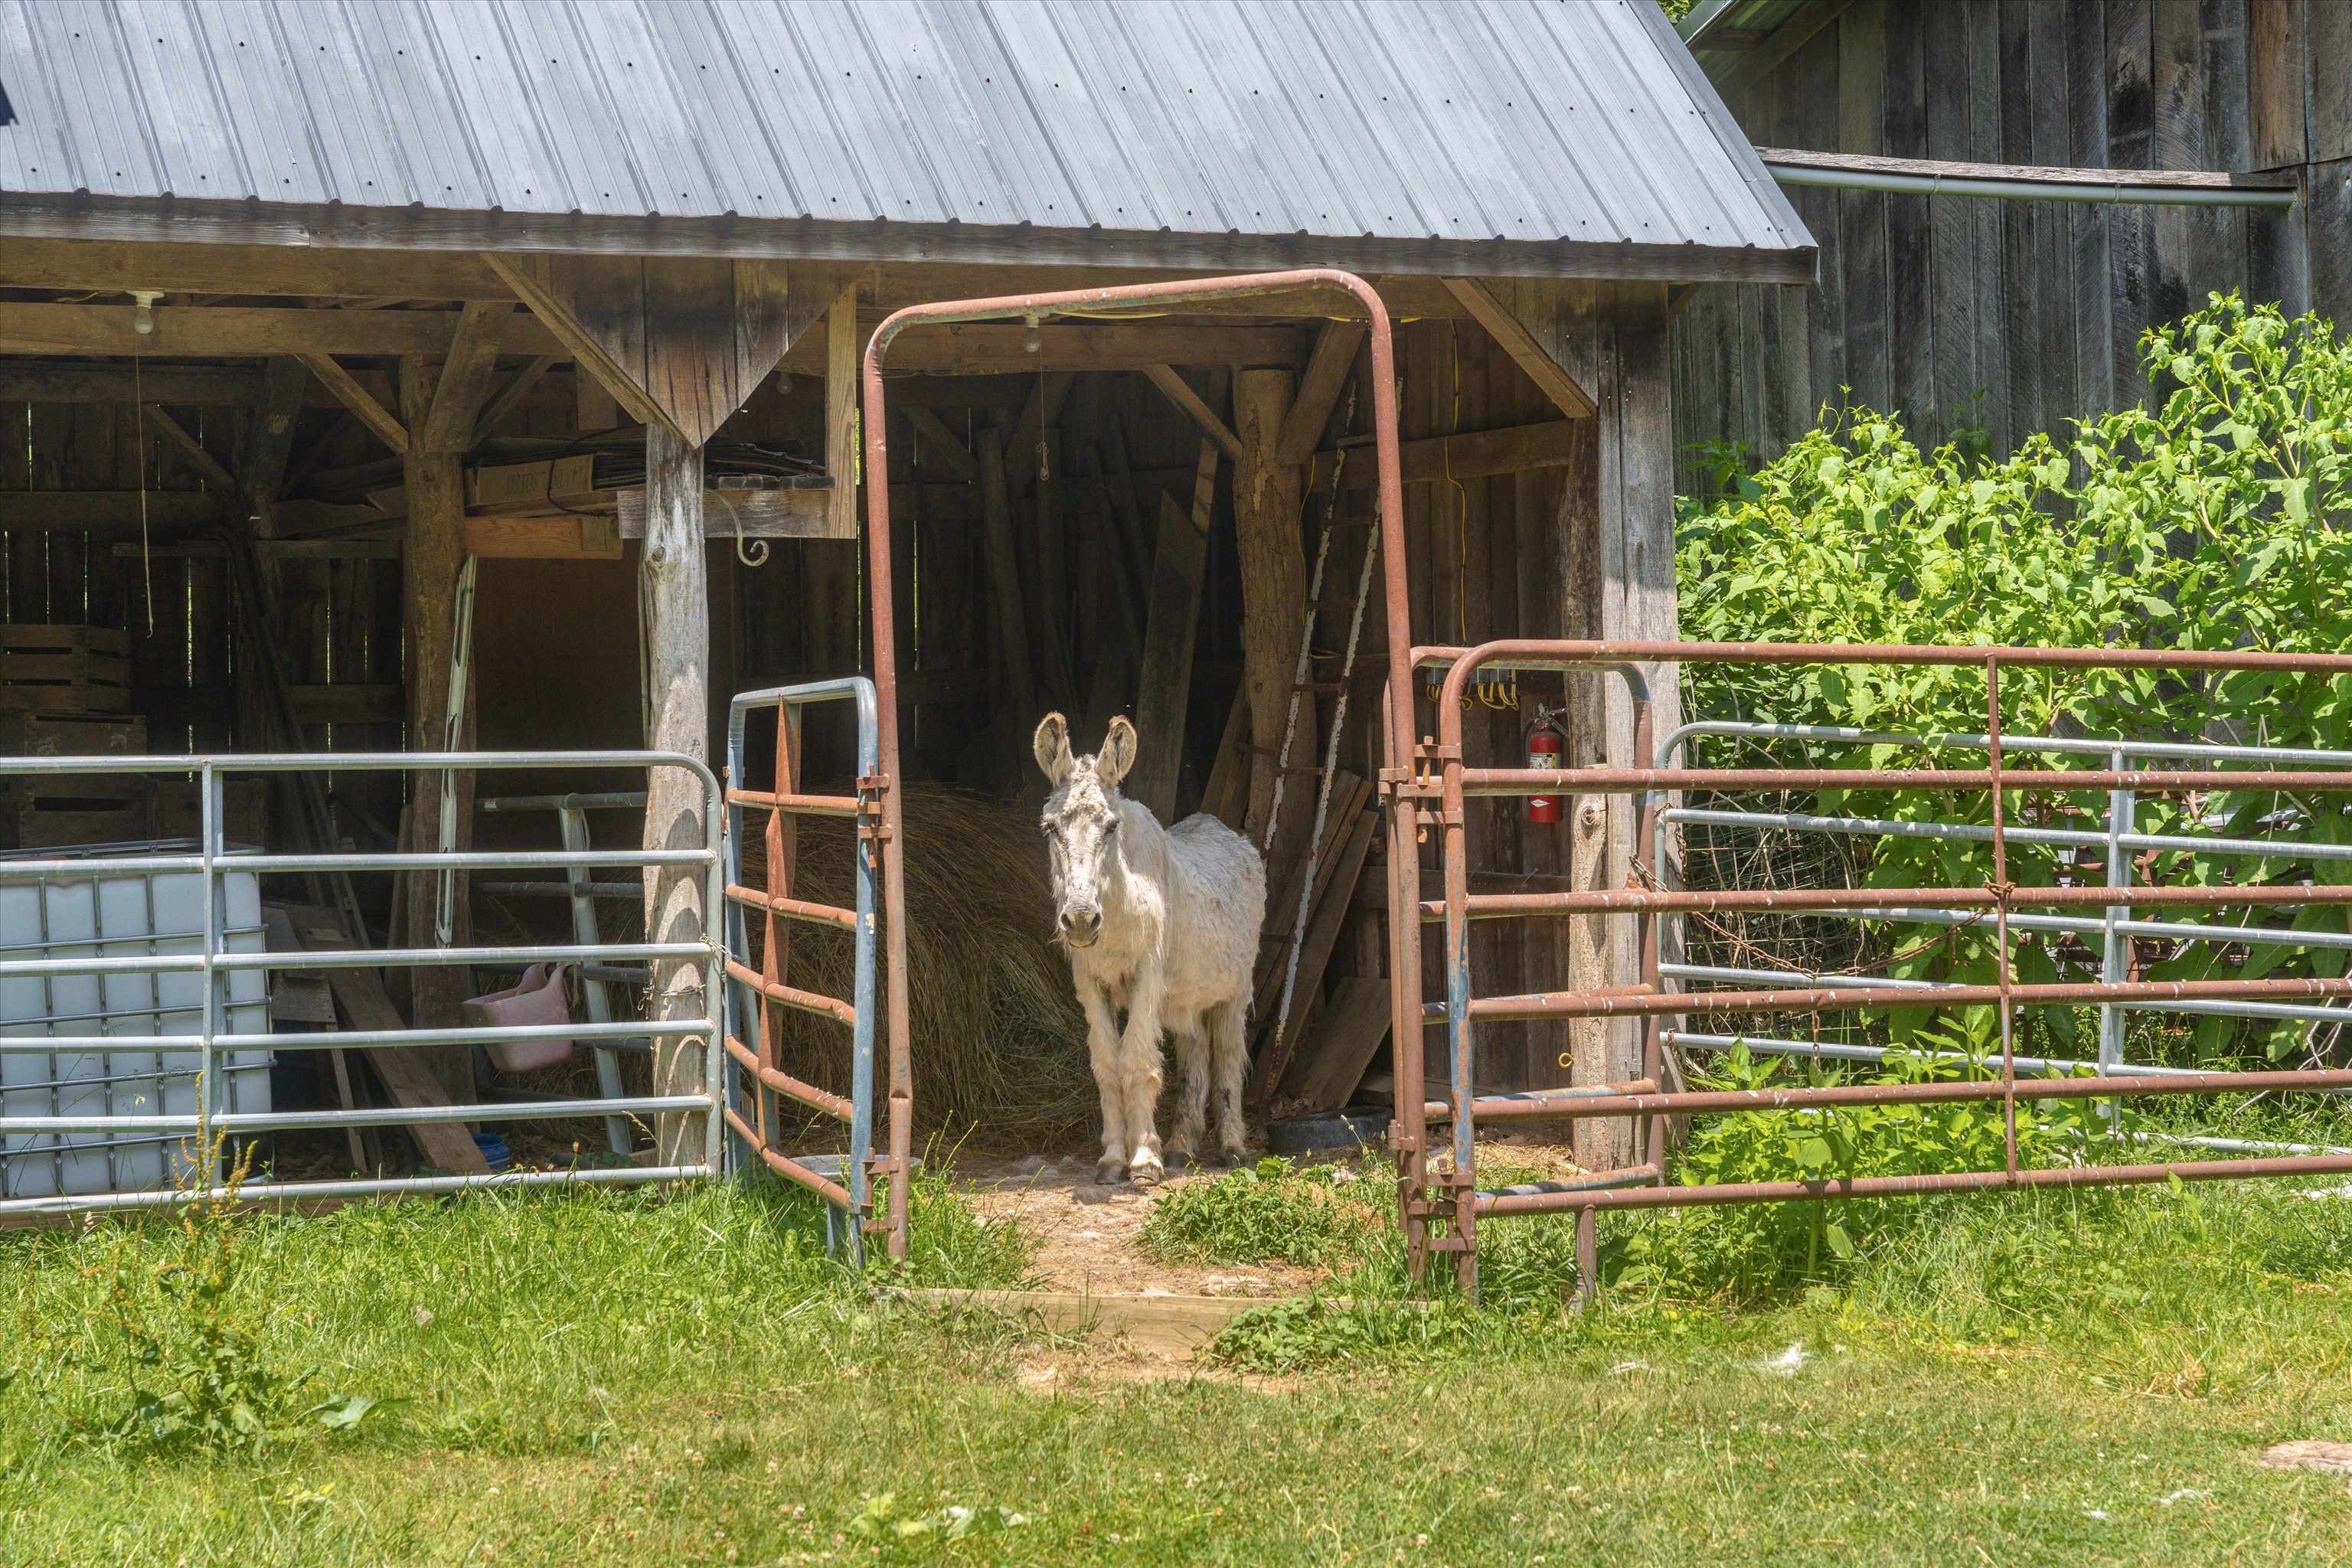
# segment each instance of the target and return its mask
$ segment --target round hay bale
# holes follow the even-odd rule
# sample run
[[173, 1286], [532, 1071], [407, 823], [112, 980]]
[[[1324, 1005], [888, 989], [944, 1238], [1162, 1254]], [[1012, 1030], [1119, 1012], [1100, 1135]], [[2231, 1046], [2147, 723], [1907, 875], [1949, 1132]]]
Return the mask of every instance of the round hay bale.
[[[1052, 904], [1044, 845], [1032, 815], [991, 797], [938, 784], [909, 785], [903, 802], [911, 1054], [918, 1128], [988, 1146], [1029, 1148], [1066, 1142], [1091, 1126], [1098, 1107], [1087, 1051], [1085, 1020], [1075, 998], [1066, 961], [1051, 941]], [[854, 825], [836, 818], [798, 820], [793, 896], [842, 907], [853, 907]], [[849, 1089], [849, 1038], [844, 1026], [797, 1009], [773, 1008], [780, 1067], [837, 1093]], [[853, 953], [848, 933], [803, 922], [778, 922], [788, 942], [785, 978], [792, 985], [846, 999], [851, 991]], [[765, 886], [764, 813], [747, 811], [741, 870], [745, 886]], [[763, 923], [756, 911], [744, 910], [753, 966], [761, 962]], [[887, 1040], [877, 1035], [878, 1081]], [[885, 993], [877, 950], [877, 997]]]

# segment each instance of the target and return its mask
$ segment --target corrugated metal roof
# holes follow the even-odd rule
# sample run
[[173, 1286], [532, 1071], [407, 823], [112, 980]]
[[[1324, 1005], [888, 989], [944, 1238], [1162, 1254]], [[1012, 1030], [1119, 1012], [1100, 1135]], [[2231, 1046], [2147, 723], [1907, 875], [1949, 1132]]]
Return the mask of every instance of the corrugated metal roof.
[[0, 132], [0, 191], [21, 195], [644, 219], [995, 226], [1544, 247], [1625, 244], [1798, 256], [1813, 244], [1650, 0], [0, 0], [0, 68], [19, 122]]

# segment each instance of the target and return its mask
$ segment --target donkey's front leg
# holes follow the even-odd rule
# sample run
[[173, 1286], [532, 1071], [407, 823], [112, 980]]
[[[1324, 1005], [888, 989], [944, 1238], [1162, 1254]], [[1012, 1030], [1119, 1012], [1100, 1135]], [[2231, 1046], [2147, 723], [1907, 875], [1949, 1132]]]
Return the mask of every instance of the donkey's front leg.
[[1161, 1009], [1165, 980], [1156, 960], [1139, 966], [1129, 987], [1127, 1026], [1119, 1048], [1119, 1068], [1125, 1109], [1124, 1128], [1129, 1145], [1128, 1172], [1132, 1180], [1144, 1184], [1157, 1183], [1165, 1174], [1160, 1142], [1156, 1128], [1156, 1110], [1163, 1081]]
[[1122, 1072], [1122, 1043], [1118, 1020], [1108, 992], [1101, 985], [1082, 982], [1076, 987], [1087, 1020], [1090, 1065], [1097, 1083], [1103, 1123], [1102, 1154], [1096, 1169], [1097, 1183], [1108, 1184], [1124, 1180], [1128, 1170], [1127, 1113]]

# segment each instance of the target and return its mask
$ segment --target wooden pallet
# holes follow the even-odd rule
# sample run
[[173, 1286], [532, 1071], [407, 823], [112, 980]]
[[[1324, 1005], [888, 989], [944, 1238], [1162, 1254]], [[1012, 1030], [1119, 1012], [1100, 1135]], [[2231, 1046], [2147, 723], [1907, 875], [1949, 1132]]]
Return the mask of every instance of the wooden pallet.
[[135, 714], [42, 713], [0, 713], [0, 754], [28, 757], [117, 755], [138, 756], [147, 752], [147, 724], [144, 716]]
[[119, 712], [130, 708], [131, 691], [128, 633], [120, 630], [81, 626], [0, 626], [0, 711], [44, 714]]

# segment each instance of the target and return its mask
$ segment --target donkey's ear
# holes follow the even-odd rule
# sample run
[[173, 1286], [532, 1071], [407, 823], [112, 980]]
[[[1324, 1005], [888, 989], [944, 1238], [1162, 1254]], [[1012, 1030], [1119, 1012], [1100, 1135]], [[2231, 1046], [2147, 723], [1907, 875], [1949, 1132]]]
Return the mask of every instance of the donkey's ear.
[[1105, 742], [1097, 760], [1097, 773], [1108, 786], [1116, 787], [1133, 765], [1137, 752], [1138, 738], [1134, 727], [1127, 718], [1120, 716], [1111, 720]]
[[1033, 747], [1037, 763], [1051, 784], [1057, 788], [1066, 782], [1073, 770], [1074, 763], [1066, 720], [1056, 710], [1045, 716], [1034, 733]]

